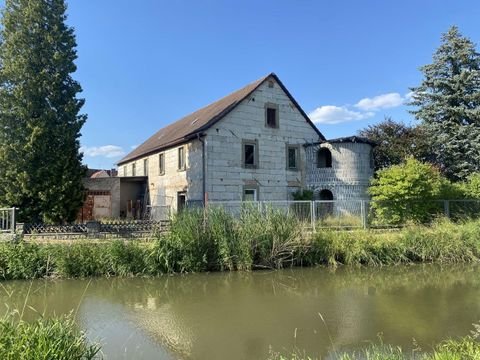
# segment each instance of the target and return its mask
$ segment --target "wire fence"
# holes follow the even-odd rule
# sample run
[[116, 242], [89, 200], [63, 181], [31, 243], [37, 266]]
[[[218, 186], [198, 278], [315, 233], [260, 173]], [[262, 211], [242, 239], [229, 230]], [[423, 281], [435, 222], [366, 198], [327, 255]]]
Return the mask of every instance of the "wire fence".
[[209, 208], [221, 208], [234, 216], [239, 216], [242, 212], [251, 209], [262, 212], [268, 209], [279, 211], [299, 219], [307, 226], [313, 228], [331, 228], [344, 229], [367, 228], [385, 228], [400, 227], [410, 224], [428, 224], [440, 218], [446, 218], [456, 221], [480, 218], [480, 200], [433, 200], [404, 199], [397, 201], [346, 200], [291, 201], [255, 201], [251, 202], [233, 201], [213, 201], [208, 203]]
[[167, 205], [160, 205], [158, 206], [148, 206], [146, 211], [144, 215], [144, 220], [161, 221], [166, 221], [170, 219], [171, 217], [171, 206]]

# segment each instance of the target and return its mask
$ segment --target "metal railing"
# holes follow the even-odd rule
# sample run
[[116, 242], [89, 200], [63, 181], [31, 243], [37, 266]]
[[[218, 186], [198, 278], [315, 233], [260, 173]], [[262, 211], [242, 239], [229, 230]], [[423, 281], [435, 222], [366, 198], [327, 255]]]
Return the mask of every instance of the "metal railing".
[[400, 201], [376, 201], [357, 199], [349, 200], [286, 201], [210, 201], [207, 205], [211, 208], [221, 208], [234, 216], [239, 216], [241, 212], [250, 209], [263, 212], [267, 209], [272, 209], [297, 218], [313, 229], [320, 228], [354, 229], [359, 228], [381, 228], [400, 227], [412, 223], [428, 224], [439, 218], [446, 218], [456, 221], [468, 219], [480, 219], [480, 200], [430, 200], [404, 199]]
[[0, 208], [0, 233], [15, 233], [16, 223], [15, 214], [16, 216], [16, 208]]

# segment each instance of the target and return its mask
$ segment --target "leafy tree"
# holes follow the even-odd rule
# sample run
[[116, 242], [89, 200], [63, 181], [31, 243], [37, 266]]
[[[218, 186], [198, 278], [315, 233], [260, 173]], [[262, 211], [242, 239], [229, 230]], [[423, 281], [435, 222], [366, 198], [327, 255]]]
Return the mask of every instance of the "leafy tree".
[[402, 164], [389, 167], [378, 171], [377, 177], [373, 179], [369, 188], [369, 193], [372, 198], [371, 206], [376, 218], [381, 222], [389, 224], [398, 224], [406, 221], [423, 222], [428, 221], [432, 215], [438, 212], [439, 204], [438, 200], [442, 192], [444, 185], [444, 181], [438, 169], [433, 166], [410, 157]]
[[457, 27], [453, 26], [442, 37], [442, 43], [433, 56], [433, 63], [420, 68], [424, 77], [422, 83], [417, 87], [412, 88], [413, 98], [410, 104], [417, 107], [412, 113], [425, 125], [430, 135], [437, 163], [451, 180], [465, 180], [470, 173], [480, 171], [480, 56], [471, 40], [461, 35]]
[[76, 98], [82, 87], [70, 75], [77, 70], [74, 61], [77, 57], [76, 44], [73, 28], [66, 26], [66, 6], [64, 0], [6, 0], [2, 20], [0, 52], [0, 204], [20, 207], [20, 221], [66, 222], [74, 219], [83, 199], [82, 178], [86, 169], [81, 165], [82, 155], [79, 151], [80, 130], [86, 119], [86, 115], [79, 114], [85, 100]]
[[373, 151], [375, 164], [376, 169], [381, 169], [404, 162], [407, 157], [412, 156], [421, 161], [428, 161], [432, 159], [432, 155], [430, 141], [423, 126], [410, 126], [401, 122], [397, 122], [387, 116], [383, 121], [377, 124], [369, 126], [359, 131], [359, 135], [368, 139], [376, 143], [376, 146]]
[[475, 173], [468, 176], [467, 180], [463, 185], [462, 187], [465, 194], [465, 197], [469, 199], [480, 199], [480, 173]]

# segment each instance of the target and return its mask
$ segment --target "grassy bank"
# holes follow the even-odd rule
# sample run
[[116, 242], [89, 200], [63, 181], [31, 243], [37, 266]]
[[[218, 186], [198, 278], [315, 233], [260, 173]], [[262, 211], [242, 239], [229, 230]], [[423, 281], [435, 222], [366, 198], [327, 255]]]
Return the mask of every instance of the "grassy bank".
[[[441, 343], [434, 348], [432, 352], [428, 353], [424, 353], [417, 351], [406, 352], [400, 348], [382, 344], [380, 345], [372, 345], [360, 351], [352, 353], [341, 353], [334, 357], [340, 360], [353, 360], [357, 359], [370, 360], [406, 360], [410, 359], [425, 360], [476, 360], [480, 359], [480, 342], [469, 336], [459, 340], [448, 340]], [[272, 353], [268, 360], [319, 360], [320, 358], [308, 356], [299, 351], [288, 355], [283, 355], [276, 353]]]
[[443, 263], [472, 262], [480, 260], [480, 220], [458, 224], [440, 221], [428, 227], [416, 226], [393, 232], [385, 231], [381, 232], [364, 230], [348, 231], [337, 231], [319, 230], [313, 234], [306, 232], [303, 226], [293, 217], [271, 209], [260, 213], [255, 209], [247, 209], [235, 218], [220, 209], [211, 209], [205, 214], [200, 209], [181, 213], [172, 220], [170, 233], [157, 235], [148, 243], [115, 241], [109, 242], [94, 242], [80, 241], [73, 243], [42, 244], [28, 243], [0, 243], [0, 279], [29, 279], [43, 277], [68, 277], [157, 275], [168, 273], [244, 270], [298, 266], [326, 265], [335, 266], [340, 264], [377, 266], [419, 262], [434, 262]]
[[33, 360], [37, 359], [76, 360], [87, 360], [94, 359], [99, 351], [99, 347], [95, 345], [88, 345], [84, 334], [78, 330], [71, 316], [48, 319], [40, 319], [34, 322], [29, 323], [17, 320], [13, 316], [0, 320], [0, 358], [4, 360]]

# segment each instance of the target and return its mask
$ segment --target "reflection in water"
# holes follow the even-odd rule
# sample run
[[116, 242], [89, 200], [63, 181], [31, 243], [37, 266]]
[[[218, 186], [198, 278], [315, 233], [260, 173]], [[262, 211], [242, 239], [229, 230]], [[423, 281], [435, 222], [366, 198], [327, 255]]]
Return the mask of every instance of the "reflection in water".
[[[94, 279], [88, 286], [89, 280], [34, 280], [28, 300], [29, 305], [45, 315], [66, 313], [76, 309], [85, 290], [85, 294], [79, 308], [78, 322], [88, 333], [90, 339], [101, 339], [106, 358], [167, 359], [178, 358], [195, 359], [265, 359], [270, 346], [279, 351], [288, 351], [296, 346], [315, 356], [326, 356], [334, 350], [352, 350], [364, 346], [366, 341], [375, 341], [381, 332], [384, 342], [411, 348], [413, 338], [426, 350], [444, 338], [467, 335], [473, 322], [480, 320], [480, 267], [474, 265], [441, 267], [432, 265], [417, 265], [376, 269], [342, 268], [334, 272], [324, 268], [287, 270], [272, 272], [194, 274], [186, 276], [166, 276], [154, 279], [134, 278]], [[6, 289], [0, 300], [10, 307], [22, 307], [31, 282], [12, 281], [3, 283]], [[29, 309], [25, 317], [32, 318], [39, 315]], [[325, 324], [320, 320], [319, 312], [324, 316]], [[327, 326], [333, 340], [328, 337]]]

